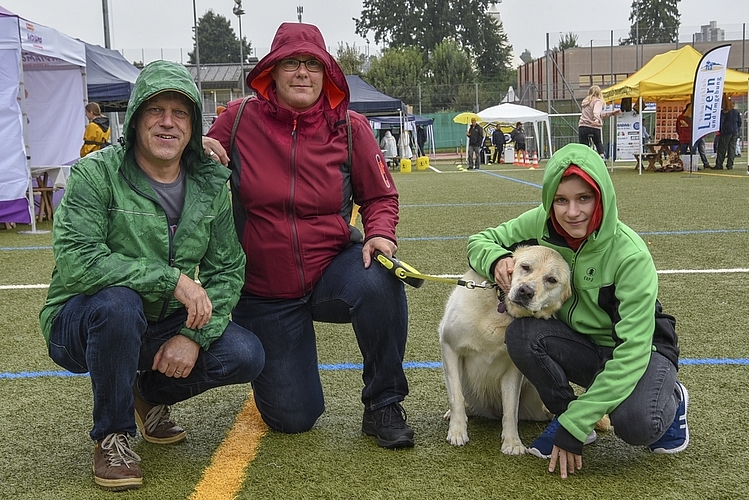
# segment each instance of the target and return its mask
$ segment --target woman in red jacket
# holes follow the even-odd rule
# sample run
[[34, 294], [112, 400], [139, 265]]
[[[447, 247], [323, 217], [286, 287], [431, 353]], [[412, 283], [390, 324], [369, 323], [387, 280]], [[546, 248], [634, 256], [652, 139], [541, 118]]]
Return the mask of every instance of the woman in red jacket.
[[[379, 446], [394, 448], [414, 446], [413, 435], [400, 404], [409, 391], [402, 365], [407, 333], [407, 306], [403, 284], [372, 260], [376, 250], [392, 257], [397, 249], [395, 230], [398, 219], [398, 194], [384, 158], [366, 118], [347, 110], [350, 96], [345, 76], [329, 52], [317, 27], [300, 23], [283, 23], [277, 31], [270, 51], [247, 76], [247, 83], [257, 96], [228, 104], [207, 135], [221, 142], [231, 158], [234, 210], [238, 236], [248, 258], [243, 294], [233, 314], [234, 321], [259, 335], [266, 352], [266, 367], [253, 384], [255, 401], [264, 421], [274, 430], [293, 433], [309, 430], [325, 408], [319, 374], [313, 321], [352, 323], [363, 358], [363, 432], [376, 437]], [[349, 224], [353, 203], [359, 204], [365, 235]]]

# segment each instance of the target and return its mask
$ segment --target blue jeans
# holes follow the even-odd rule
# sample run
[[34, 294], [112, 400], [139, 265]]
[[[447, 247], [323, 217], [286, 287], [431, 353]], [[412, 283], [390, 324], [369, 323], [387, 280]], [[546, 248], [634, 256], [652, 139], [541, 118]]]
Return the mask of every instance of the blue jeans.
[[319, 374], [314, 321], [334, 323], [351, 323], [363, 358], [363, 388], [361, 398], [366, 408], [372, 410], [403, 400], [408, 393], [408, 386], [402, 364], [407, 336], [407, 304], [403, 283], [386, 271], [384, 267], [374, 261], [367, 270], [362, 266], [362, 244], [355, 244], [342, 251], [329, 265], [311, 293], [298, 299], [267, 298], [244, 293], [233, 313], [234, 321], [257, 334], [266, 352], [265, 368], [252, 383], [256, 405], [265, 422], [274, 430], [289, 433], [303, 432], [310, 429], [324, 410], [324, 398]]
[[[562, 414], [576, 397], [570, 382], [586, 388], [591, 385], [608, 360], [612, 358], [613, 348], [596, 345], [585, 335], [577, 333], [564, 323], [556, 319], [542, 320], [531, 318], [514, 319], [506, 331], [506, 344], [512, 360], [523, 374], [536, 388], [548, 410], [555, 415]], [[637, 384], [633, 392], [617, 407], [609, 415], [616, 434], [627, 443], [634, 445], [648, 445], [658, 440], [672, 423], [680, 402], [680, 393], [676, 387], [677, 369], [667, 358], [657, 352], [652, 352], [647, 370]]]
[[90, 433], [92, 440], [99, 440], [114, 432], [135, 433], [133, 388], [138, 370], [142, 370], [139, 377], [139, 388], [145, 401], [152, 405], [163, 404], [172, 405], [215, 387], [251, 382], [263, 368], [264, 354], [261, 343], [254, 334], [230, 322], [221, 337], [214, 341], [207, 351], [201, 349], [193, 369], [187, 378], [172, 378], [151, 369], [154, 357], [161, 345], [177, 334], [186, 322], [187, 312], [183, 309], [156, 323], [148, 322], [145, 317], [140, 296], [132, 290], [124, 287], [109, 287], [91, 295], [78, 295], [70, 299], [54, 319], [49, 344], [49, 355], [57, 364], [74, 373], [90, 373], [93, 392], [93, 416], [94, 426]]

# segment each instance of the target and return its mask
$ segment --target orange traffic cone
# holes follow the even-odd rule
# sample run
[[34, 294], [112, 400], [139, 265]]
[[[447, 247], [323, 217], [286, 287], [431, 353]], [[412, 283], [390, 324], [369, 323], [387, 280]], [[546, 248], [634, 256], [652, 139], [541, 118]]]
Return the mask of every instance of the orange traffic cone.
[[526, 150], [526, 152], [524, 152], [524, 165], [528, 167], [532, 166], [531, 165], [531, 163], [529, 155]]
[[534, 152], [532, 162], [532, 168], [536, 168], [539, 166], [538, 157], [536, 152]]
[[519, 153], [520, 155], [519, 151], [515, 151], [514, 156], [513, 165], [520, 165], [521, 163], [520, 164]]

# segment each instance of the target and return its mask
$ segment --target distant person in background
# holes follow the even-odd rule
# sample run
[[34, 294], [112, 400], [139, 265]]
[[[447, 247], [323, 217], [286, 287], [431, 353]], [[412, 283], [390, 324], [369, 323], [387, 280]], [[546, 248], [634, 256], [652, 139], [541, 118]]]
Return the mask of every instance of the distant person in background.
[[592, 141], [598, 154], [603, 158], [604, 156], [604, 148], [602, 142], [602, 132], [603, 120], [609, 116], [621, 114], [621, 109], [605, 112], [603, 110], [605, 104], [602, 95], [600, 87], [596, 85], [590, 87], [588, 94], [582, 103], [582, 111], [578, 126], [579, 142], [588, 146]]
[[426, 155], [425, 146], [427, 140], [427, 136], [426, 127], [419, 125], [417, 128], [417, 134], [418, 156], [422, 156]]
[[514, 148], [516, 152], [526, 150], [526, 143], [525, 134], [522, 122], [517, 122], [514, 129], [510, 135], [511, 140], [514, 141]]
[[723, 163], [727, 156], [726, 169], [733, 169], [734, 160], [736, 155], [736, 147], [741, 126], [741, 118], [740, 113], [736, 110], [730, 97], [724, 94], [721, 105], [722, 109], [720, 127], [720, 138], [718, 143], [717, 152], [716, 164], [714, 168], [718, 170], [723, 169]]
[[403, 159], [411, 159], [413, 156], [411, 145], [411, 136], [409, 130], [403, 130], [399, 138], [399, 145], [400, 157]]
[[398, 150], [396, 140], [392, 134], [390, 130], [386, 130], [385, 133], [380, 142], [380, 147], [383, 152], [387, 163], [392, 167], [391, 163], [395, 161], [398, 156]]
[[476, 118], [471, 118], [471, 124], [466, 134], [468, 138], [468, 149], [467, 153], [468, 165], [468, 170], [474, 169], [478, 169], [480, 165], [480, 156], [483, 143], [483, 128], [478, 124]]
[[222, 105], [218, 105], [216, 108], [216, 117], [215, 115], [212, 119], [212, 123], [214, 123], [218, 117], [222, 112], [226, 110], [226, 107]]
[[683, 113], [677, 117], [676, 125], [676, 129], [680, 145], [680, 155], [694, 154], [696, 150], [699, 154], [704, 168], [707, 169], [711, 168], [705, 153], [705, 146], [703, 137], [699, 139], [693, 144], [691, 144], [692, 132], [692, 116], [691, 101], [686, 104]]
[[493, 153], [492, 162], [495, 163], [499, 163], [501, 159], [506, 142], [506, 139], [504, 133], [498, 125], [494, 130], [491, 137], [492, 144], [495, 148]]
[[89, 102], [85, 107], [85, 114], [89, 122], [85, 130], [83, 138], [84, 142], [80, 150], [80, 156], [84, 157], [91, 152], [99, 150], [110, 144], [111, 130], [108, 118], [102, 114], [99, 104], [95, 102]]

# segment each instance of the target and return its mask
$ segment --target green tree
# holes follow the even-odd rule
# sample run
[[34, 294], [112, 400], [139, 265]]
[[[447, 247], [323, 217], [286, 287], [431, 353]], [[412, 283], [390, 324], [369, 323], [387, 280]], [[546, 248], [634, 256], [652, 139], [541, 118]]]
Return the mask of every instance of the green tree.
[[430, 73], [430, 82], [425, 94], [429, 96], [428, 103], [432, 110], [473, 110], [475, 105], [475, 85], [471, 85], [477, 80], [470, 59], [454, 40], [446, 40], [436, 46], [432, 53], [429, 63]]
[[430, 54], [442, 41], [452, 40], [471, 57], [479, 76], [493, 80], [499, 70], [505, 76], [511, 73], [512, 69], [509, 65], [512, 47], [508, 43], [502, 26], [486, 13], [491, 0], [433, 0], [429, 2], [422, 0], [364, 0], [360, 19], [355, 17], [356, 33], [365, 38], [372, 32], [375, 43], [383, 42], [390, 48], [415, 47], [426, 54]]
[[[240, 63], [240, 52], [239, 39], [235, 34], [228, 19], [224, 16], [215, 14], [212, 10], [208, 10], [198, 21], [198, 34], [200, 58], [200, 64], [217, 63]], [[242, 41], [243, 47], [242, 54], [246, 62], [251, 52], [251, 46], [244, 36]], [[194, 51], [188, 53], [190, 64], [196, 64], [196, 52]]]
[[572, 32], [568, 32], [568, 33], [561, 37], [560, 38], [558, 46], [554, 48], [554, 52], [565, 50], [571, 48], [579, 47], [578, 42], [577, 44], [579, 38], [578, 35]]
[[677, 43], [680, 23], [680, 15], [677, 4], [681, 0], [633, 0], [629, 19], [631, 23], [629, 37], [621, 42], [623, 45], [632, 44]]
[[368, 82], [382, 92], [402, 100], [407, 104], [414, 105], [419, 101], [419, 84], [425, 80], [427, 69], [422, 53], [415, 47], [408, 48], [392, 48], [384, 50], [381, 56], [371, 61], [370, 70], [365, 74]]
[[361, 76], [363, 73], [363, 69], [366, 59], [366, 55], [357, 49], [356, 45], [350, 45], [347, 43], [339, 43], [336, 58], [338, 63], [345, 75], [357, 75]]

